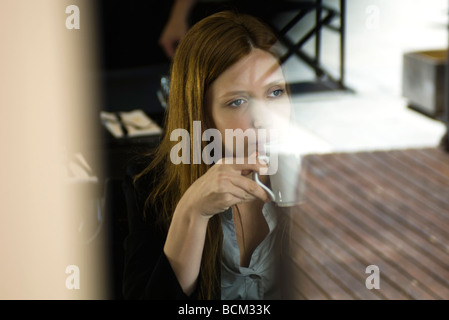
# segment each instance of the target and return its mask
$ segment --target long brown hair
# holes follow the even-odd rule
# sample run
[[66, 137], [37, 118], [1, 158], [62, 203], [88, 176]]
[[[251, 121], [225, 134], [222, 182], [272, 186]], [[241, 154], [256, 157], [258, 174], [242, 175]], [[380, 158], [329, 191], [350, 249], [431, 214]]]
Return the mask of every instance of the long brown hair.
[[[147, 203], [161, 203], [158, 214], [163, 227], [168, 230], [175, 209], [184, 192], [211, 167], [205, 163], [193, 164], [193, 121], [201, 121], [201, 134], [213, 124], [207, 110], [205, 98], [207, 90], [216, 79], [228, 68], [256, 48], [267, 51], [278, 57], [273, 48], [276, 42], [275, 36], [265, 24], [253, 17], [228, 11], [224, 11], [212, 15], [200, 21], [191, 28], [180, 43], [176, 51], [171, 68], [168, 110], [165, 121], [165, 134], [159, 146], [152, 155], [153, 159], [145, 170], [136, 177], [137, 179], [152, 170], [159, 170], [162, 174], [147, 199]], [[220, 278], [222, 239], [222, 233], [220, 215], [216, 215], [209, 220], [201, 266], [199, 289], [199, 299], [210, 299], [216, 297], [220, 286]], [[190, 134], [190, 164], [173, 164], [170, 160], [170, 151], [177, 141], [170, 141], [170, 133], [174, 130], [179, 128], [186, 129]], [[202, 141], [202, 149], [207, 144]]]

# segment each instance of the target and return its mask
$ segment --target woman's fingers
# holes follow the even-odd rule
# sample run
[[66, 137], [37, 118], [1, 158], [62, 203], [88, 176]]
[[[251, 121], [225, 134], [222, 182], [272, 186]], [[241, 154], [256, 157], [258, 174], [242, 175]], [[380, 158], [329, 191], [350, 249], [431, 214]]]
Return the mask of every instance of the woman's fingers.
[[245, 177], [241, 175], [239, 176], [235, 175], [231, 180], [232, 184], [233, 184], [238, 187], [245, 192], [265, 202], [270, 202], [270, 198], [266, 192], [253, 180]]
[[259, 172], [261, 168], [267, 168], [267, 163], [261, 160], [248, 158], [243, 158], [239, 160], [239, 158], [228, 158], [232, 160], [228, 160], [225, 158], [219, 160], [216, 164], [217, 165], [221, 166], [225, 166], [235, 171], [239, 171], [242, 175], [246, 175], [251, 172], [255, 172], [253, 171]]
[[214, 215], [238, 203], [252, 201], [258, 199], [268, 203], [271, 200], [266, 192], [254, 181], [250, 178], [244, 176], [245, 172], [257, 172], [266, 165], [260, 163], [226, 164], [222, 161], [219, 161], [202, 177], [194, 183], [192, 191], [195, 198], [200, 194], [203, 195], [198, 203], [202, 203], [200, 210], [206, 215]]
[[244, 202], [254, 200], [257, 198], [252, 194], [248, 192], [244, 189], [233, 183], [233, 181], [231, 180], [228, 187], [227, 188], [227, 194], [233, 197], [234, 198], [229, 198], [229, 200], [232, 204], [232, 205], [237, 203], [240, 202]]
[[[260, 172], [260, 168], [265, 168], [268, 166], [263, 162], [249, 163], [249, 158], [245, 158], [240, 161], [245, 163], [238, 163], [226, 164], [225, 159], [221, 159], [221, 161], [217, 162], [217, 169], [224, 174], [220, 177], [225, 180], [229, 180], [233, 185], [241, 189], [241, 191], [233, 190], [236, 192], [242, 192], [250, 195], [254, 198], [258, 198], [265, 202], [269, 202], [271, 200], [266, 192], [253, 180], [244, 176], [252, 172]], [[235, 196], [243, 200], [245, 200], [239, 195]], [[251, 199], [247, 195], [246, 198]]]
[[247, 192], [243, 189], [235, 185], [230, 181], [224, 182], [226, 183], [221, 183], [221, 187], [218, 188], [210, 194], [211, 198], [208, 198], [215, 204], [210, 207], [205, 205], [210, 208], [206, 210], [208, 215], [212, 214], [212, 215], [226, 210], [230, 207], [234, 205], [239, 203], [251, 201], [257, 198]]

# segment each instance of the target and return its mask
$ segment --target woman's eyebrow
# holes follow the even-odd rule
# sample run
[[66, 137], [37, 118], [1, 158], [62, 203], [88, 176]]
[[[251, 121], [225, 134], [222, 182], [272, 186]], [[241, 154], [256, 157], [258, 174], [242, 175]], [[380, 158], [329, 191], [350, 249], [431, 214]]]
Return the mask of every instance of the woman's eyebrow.
[[[253, 95], [247, 91], [241, 90], [234, 90], [236, 91], [232, 91], [226, 92], [219, 97], [221, 99], [229, 97], [237, 96], [242, 95], [249, 96]], [[271, 82], [263, 86], [264, 89], [268, 88], [272, 86], [279, 85], [285, 85], [286, 83], [285, 79], [279, 79], [277, 80], [271, 81]]]
[[276, 85], [285, 85], [286, 83], [285, 79], [278, 79], [280, 80], [275, 80], [263, 86], [266, 88]]
[[220, 98], [224, 98], [229, 97], [243, 95], [248, 95], [248, 92], [246, 91], [229, 91], [231, 92], [227, 92], [220, 96]]

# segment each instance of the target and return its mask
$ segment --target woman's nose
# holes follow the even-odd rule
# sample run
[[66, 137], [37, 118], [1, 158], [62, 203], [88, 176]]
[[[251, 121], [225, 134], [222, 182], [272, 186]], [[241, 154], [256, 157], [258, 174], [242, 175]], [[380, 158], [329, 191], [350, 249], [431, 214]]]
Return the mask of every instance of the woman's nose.
[[252, 127], [256, 129], [267, 128], [268, 128], [269, 124], [269, 116], [268, 111], [266, 105], [262, 102], [258, 101], [260, 102], [253, 103], [251, 107], [251, 115]]
[[252, 127], [256, 129], [258, 129], [265, 128], [266, 126], [265, 122], [259, 118], [255, 119], [253, 119], [252, 123]]

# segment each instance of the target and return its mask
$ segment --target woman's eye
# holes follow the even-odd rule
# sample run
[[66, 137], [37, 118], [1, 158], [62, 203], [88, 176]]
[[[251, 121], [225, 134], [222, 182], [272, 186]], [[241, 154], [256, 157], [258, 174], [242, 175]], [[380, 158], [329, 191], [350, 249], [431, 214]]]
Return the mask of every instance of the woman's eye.
[[238, 99], [236, 100], [231, 102], [229, 105], [234, 107], [238, 107], [242, 105], [244, 102], [245, 104], [245, 100], [243, 99]]
[[279, 97], [283, 95], [284, 91], [284, 89], [279, 89], [272, 91], [269, 96], [272, 97]]

